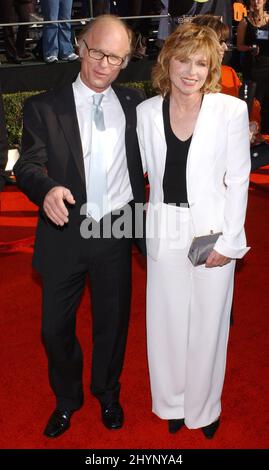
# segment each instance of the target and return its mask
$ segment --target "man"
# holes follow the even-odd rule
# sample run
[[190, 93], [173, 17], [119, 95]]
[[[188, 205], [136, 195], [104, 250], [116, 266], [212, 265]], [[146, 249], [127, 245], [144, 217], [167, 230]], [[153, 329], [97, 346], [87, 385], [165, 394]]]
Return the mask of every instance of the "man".
[[[31, 54], [26, 52], [26, 43], [29, 27], [27, 24], [23, 24], [18, 27], [16, 36], [15, 34], [13, 26], [7, 26], [3, 27], [3, 31], [5, 50], [8, 59], [13, 62], [19, 64], [24, 59], [30, 58]], [[33, 10], [33, 0], [0, 0], [0, 20], [4, 23], [12, 23], [18, 21], [22, 23], [27, 23]]]
[[8, 159], [8, 142], [5, 124], [5, 118], [3, 102], [1, 86], [1, 82], [0, 85], [0, 192], [4, 187], [7, 176], [5, 173], [5, 169]]
[[[89, 237], [85, 226], [102, 230], [112, 212], [134, 202], [145, 203], [145, 194], [143, 172], [137, 144], [135, 107], [141, 100], [138, 91], [111, 86], [122, 68], [127, 64], [131, 48], [131, 34], [125, 24], [117, 17], [105, 15], [86, 26], [79, 40], [81, 63], [81, 72], [74, 83], [56, 92], [49, 92], [29, 99], [24, 109], [24, 130], [22, 142], [22, 154], [15, 167], [15, 172], [19, 186], [40, 208], [34, 257], [34, 265], [43, 277], [43, 313], [42, 332], [48, 358], [50, 383], [56, 398], [56, 407], [49, 420], [44, 432], [47, 437], [57, 437], [68, 429], [72, 413], [81, 407], [83, 400], [82, 373], [82, 356], [80, 346], [75, 334], [75, 313], [83, 292], [87, 273], [90, 279], [93, 316], [93, 353], [91, 383], [91, 392], [100, 400], [103, 424], [109, 429], [119, 429], [123, 423], [123, 411], [119, 402], [120, 385], [119, 379], [122, 368], [127, 335], [130, 305], [131, 239], [112, 237]], [[96, 214], [95, 209], [101, 209], [97, 202], [101, 187], [106, 215]], [[87, 218], [83, 219], [79, 211], [84, 212], [86, 203]], [[106, 180], [104, 184], [102, 169], [105, 164]], [[95, 100], [103, 94], [101, 104]], [[112, 223], [120, 216], [113, 214]], [[145, 242], [140, 239], [142, 249]]]

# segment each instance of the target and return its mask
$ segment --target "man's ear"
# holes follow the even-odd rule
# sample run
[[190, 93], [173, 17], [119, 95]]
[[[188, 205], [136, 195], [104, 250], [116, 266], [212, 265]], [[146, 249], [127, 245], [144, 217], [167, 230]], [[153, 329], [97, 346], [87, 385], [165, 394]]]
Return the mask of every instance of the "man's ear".
[[85, 43], [84, 45], [83, 41], [80, 41], [78, 44], [79, 57], [82, 58], [83, 58], [83, 54], [85, 49]]
[[125, 69], [127, 66], [131, 58], [130, 54], [126, 56], [123, 63], [121, 67], [121, 69]]

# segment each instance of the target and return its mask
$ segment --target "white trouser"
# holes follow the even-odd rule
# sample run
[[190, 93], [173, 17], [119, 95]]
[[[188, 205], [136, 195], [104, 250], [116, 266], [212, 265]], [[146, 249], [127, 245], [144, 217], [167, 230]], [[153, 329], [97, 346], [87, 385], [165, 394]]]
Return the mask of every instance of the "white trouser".
[[156, 261], [148, 257], [147, 304], [147, 341], [151, 388], [153, 403], [153, 412], [163, 419], [174, 419], [185, 418], [185, 423], [188, 428], [197, 428], [208, 425], [217, 419], [221, 411], [221, 396], [225, 374], [226, 356], [233, 288], [235, 260], [222, 267], [208, 268], [204, 266], [193, 267], [187, 256], [193, 233], [189, 208], [180, 208], [163, 204], [162, 217], [162, 230], [165, 231], [164, 214], [176, 216], [176, 224], [168, 222], [169, 233], [161, 236], [158, 260]]

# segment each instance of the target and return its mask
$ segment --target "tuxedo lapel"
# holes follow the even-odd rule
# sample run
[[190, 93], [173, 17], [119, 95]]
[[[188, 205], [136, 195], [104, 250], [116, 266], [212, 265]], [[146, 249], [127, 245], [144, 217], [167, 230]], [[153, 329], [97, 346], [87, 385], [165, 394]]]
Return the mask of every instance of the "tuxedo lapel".
[[[135, 108], [135, 103], [133, 102], [133, 98], [126, 91], [126, 90], [119, 88], [121, 87], [114, 86], [112, 87], [117, 96], [119, 100], [125, 115], [126, 123], [126, 130], [125, 135], [126, 145], [128, 142], [128, 134], [131, 129], [132, 125], [132, 118], [130, 110]], [[128, 152], [127, 151], [127, 147], [125, 152], [130, 153]]]
[[112, 87], [116, 94], [119, 100], [125, 115], [126, 122], [125, 137], [125, 143], [127, 163], [128, 171], [131, 184], [134, 196], [136, 192], [137, 186], [137, 174], [138, 144], [136, 132], [136, 106], [137, 102], [134, 100], [133, 96], [128, 94], [128, 90], [115, 86]]
[[68, 146], [72, 153], [79, 171], [81, 178], [85, 185], [85, 175], [83, 159], [83, 155], [82, 146], [78, 122], [73, 91], [72, 85], [69, 85], [60, 90], [55, 99], [55, 106], [57, 110], [57, 114], [59, 121], [67, 142]]

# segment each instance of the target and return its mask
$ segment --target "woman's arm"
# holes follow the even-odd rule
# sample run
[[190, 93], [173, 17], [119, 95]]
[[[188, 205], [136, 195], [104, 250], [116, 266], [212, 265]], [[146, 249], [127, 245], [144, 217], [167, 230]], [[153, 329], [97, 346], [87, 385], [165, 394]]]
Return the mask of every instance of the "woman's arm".
[[253, 49], [253, 45], [246, 45], [245, 42], [245, 38], [247, 26], [247, 23], [245, 19], [244, 19], [240, 21], [240, 22], [237, 29], [237, 47], [239, 51], [244, 52], [251, 52], [255, 49]]
[[226, 188], [223, 227], [223, 235], [220, 236], [214, 248], [219, 253], [227, 257], [234, 258], [242, 258], [247, 251], [244, 227], [247, 203], [250, 166], [251, 165], [249, 143], [249, 136], [248, 113], [246, 103], [238, 99], [238, 103], [230, 118], [228, 126], [227, 161], [226, 165], [225, 182]]

